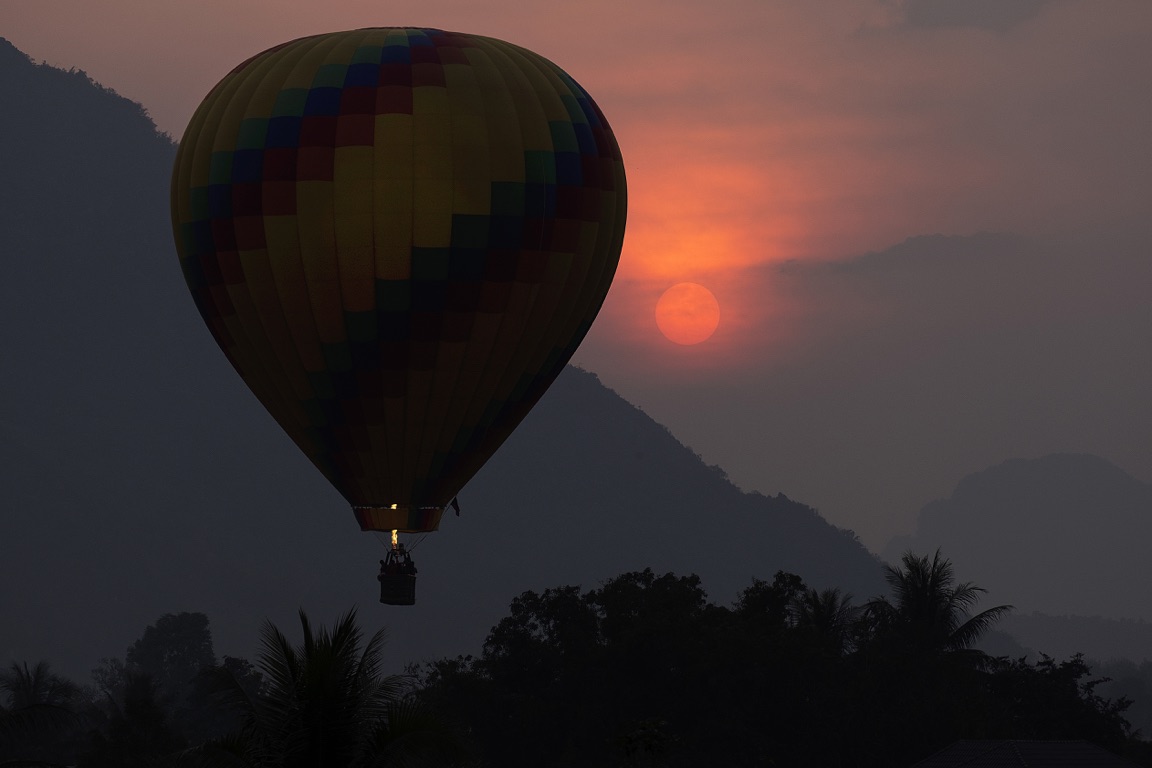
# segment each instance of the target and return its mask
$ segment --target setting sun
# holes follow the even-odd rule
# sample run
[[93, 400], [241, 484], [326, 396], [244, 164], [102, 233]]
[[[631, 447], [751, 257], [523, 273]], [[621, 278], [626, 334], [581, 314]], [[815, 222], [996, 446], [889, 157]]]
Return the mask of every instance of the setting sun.
[[682, 345], [692, 345], [700, 343], [712, 336], [718, 326], [720, 318], [720, 307], [714, 295], [706, 288], [695, 283], [679, 283], [666, 290], [657, 303], [655, 313], [657, 324], [660, 330], [669, 340]]

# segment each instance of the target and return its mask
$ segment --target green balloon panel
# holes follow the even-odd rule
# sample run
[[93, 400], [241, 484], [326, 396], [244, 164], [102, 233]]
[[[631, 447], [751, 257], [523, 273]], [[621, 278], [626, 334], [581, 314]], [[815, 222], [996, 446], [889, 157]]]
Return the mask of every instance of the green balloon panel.
[[377, 28], [303, 38], [267, 51], [238, 66], [210, 93], [191, 120], [178, 152], [172, 190], [174, 232], [184, 274], [202, 317], [236, 369], [279, 424], [353, 506], [363, 529], [435, 529], [441, 511], [515, 428], [566, 364], [599, 312], [618, 263], [627, 207], [621, 154], [606, 120], [588, 94], [557, 66], [530, 51], [495, 39], [435, 30]]

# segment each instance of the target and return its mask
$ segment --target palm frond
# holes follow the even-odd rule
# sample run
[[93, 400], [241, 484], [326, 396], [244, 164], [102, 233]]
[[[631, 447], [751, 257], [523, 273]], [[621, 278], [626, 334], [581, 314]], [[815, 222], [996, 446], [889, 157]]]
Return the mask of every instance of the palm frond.
[[952, 603], [958, 608], [962, 610], [967, 610], [976, 605], [983, 595], [987, 593], [986, 589], [976, 586], [970, 582], [966, 582], [957, 586], [952, 590], [951, 595]]
[[192, 747], [180, 753], [175, 760], [176, 768], [259, 768], [265, 764], [261, 761], [251, 759], [257, 752], [251, 748], [250, 738], [240, 734], [233, 734], [213, 739], [203, 744]]
[[23, 708], [38, 705], [66, 706], [79, 694], [79, 687], [74, 683], [51, 672], [48, 662], [41, 660], [30, 668], [27, 662], [21, 663], [13, 662], [6, 670], [0, 671], [0, 689], [8, 694], [7, 705], [11, 708]]
[[461, 731], [443, 719], [426, 705], [415, 699], [409, 697], [393, 701], [388, 706], [386, 718], [378, 723], [371, 735], [371, 746], [364, 761], [357, 764], [357, 768], [420, 768], [431, 765], [461, 765], [468, 756], [467, 742]]
[[66, 707], [52, 704], [34, 704], [30, 706], [8, 709], [0, 709], [0, 744], [5, 740], [33, 737], [39, 734], [67, 729], [80, 725], [84, 720], [83, 716]]
[[949, 646], [953, 649], [964, 649], [968, 648], [990, 629], [992, 625], [1005, 614], [1014, 609], [1012, 605], [1001, 605], [986, 610], [970, 618], [953, 631], [949, 641]]

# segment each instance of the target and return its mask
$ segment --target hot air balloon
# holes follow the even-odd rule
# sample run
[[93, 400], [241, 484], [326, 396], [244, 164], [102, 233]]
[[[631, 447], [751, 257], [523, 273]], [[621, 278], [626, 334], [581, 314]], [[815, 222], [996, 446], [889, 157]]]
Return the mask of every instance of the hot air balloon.
[[523, 48], [491, 38], [431, 29], [374, 28], [305, 37], [270, 49], [239, 65], [209, 93], [192, 118], [179, 147], [172, 182], [172, 225], [183, 272], [200, 314], [229, 360], [266, 409], [351, 506], [363, 531], [423, 532], [437, 529], [444, 509], [520, 422], [567, 363], [601, 307], [618, 263], [626, 214], [625, 178], [619, 147], [603, 115], [586, 91], [555, 64]]

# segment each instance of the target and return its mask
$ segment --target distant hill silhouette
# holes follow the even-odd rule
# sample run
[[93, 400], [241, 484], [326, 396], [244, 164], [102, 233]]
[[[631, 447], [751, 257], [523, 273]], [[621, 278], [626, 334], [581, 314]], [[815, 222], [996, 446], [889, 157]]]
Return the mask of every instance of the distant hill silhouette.
[[1103, 662], [1119, 659], [1128, 659], [1138, 663], [1152, 660], [1152, 623], [1138, 619], [1106, 619], [1098, 616], [1048, 615], [1037, 612], [1016, 612], [1004, 618], [998, 625], [1000, 629], [1008, 633], [1025, 648], [1034, 653], [1042, 653], [1055, 658], [1066, 658], [1075, 653], [1083, 653], [1086, 657]]
[[[737, 456], [724, 453], [719, 436], [735, 407], [715, 404], [708, 411], [719, 416], [681, 436], [721, 464], [741, 486], [775, 490], [775, 478], [789, 478], [785, 491], [814, 505], [831, 520], [856, 530], [878, 552], [891, 536], [913, 529], [918, 508], [947, 493], [962, 474], [1012, 458], [1060, 452], [1086, 452], [1108, 457], [1149, 483], [1152, 475], [1152, 309], [1147, 287], [1152, 284], [1152, 216], [1138, 227], [1113, 226], [1096, 234], [1053, 234], [1043, 238], [1004, 233], [915, 236], [889, 248], [838, 261], [810, 259], [763, 266], [762, 280], [771, 279], [796, 310], [788, 329], [796, 359], [787, 365], [769, 364], [754, 398], [735, 398], [734, 403], [755, 414], [749, 423], [784, 440], [766, 440]], [[671, 412], [675, 396], [636, 396], [654, 415]]]
[[962, 479], [950, 498], [935, 501], [922, 508], [915, 536], [895, 538], [883, 551], [884, 559], [892, 561], [909, 548], [922, 553], [941, 546], [960, 574], [992, 590], [994, 598], [1015, 604], [1023, 613], [1072, 614], [1120, 619], [1152, 619], [1152, 558], [1148, 557], [1148, 543], [1152, 538], [1152, 486], [1140, 482], [1098, 456], [1057, 454], [1035, 459], [1014, 459]]
[[168, 179], [176, 147], [155, 129], [141, 108], [76, 73], [39, 65], [0, 40], [0, 169], [0, 248], [7, 272], [0, 284], [0, 353], [7, 363], [0, 384], [0, 503], [3, 525], [0, 571], [0, 660], [48, 658], [61, 673], [82, 679], [100, 656], [118, 656], [160, 614], [189, 610], [210, 615], [220, 654], [250, 655], [263, 617], [290, 628], [298, 606], [324, 622], [358, 602], [366, 627], [391, 626], [396, 663], [477, 650], [486, 632], [520, 591], [569, 583], [589, 587], [622, 571], [643, 568], [700, 574], [714, 599], [728, 601], [755, 576], [768, 579], [780, 568], [799, 573], [815, 587], [840, 586], [865, 599], [882, 590], [879, 562], [848, 532], [833, 528], [802, 503], [741, 492], [650, 418], [601, 385], [593, 374], [570, 368], [503, 449], [461, 495], [463, 510], [415, 550], [421, 569], [419, 605], [409, 610], [376, 605], [376, 562], [384, 550], [375, 536], [360, 533], [346, 505], [263, 412], [212, 342], [183, 284], [168, 225]]

